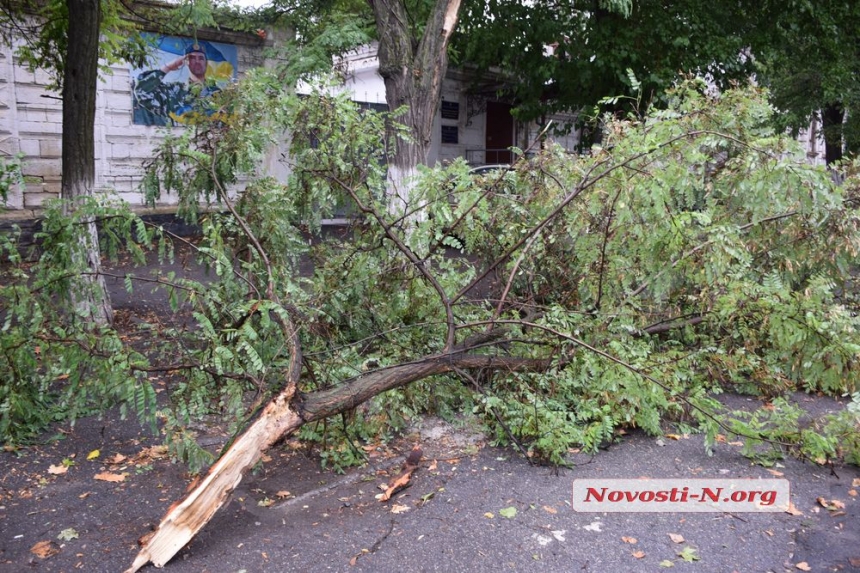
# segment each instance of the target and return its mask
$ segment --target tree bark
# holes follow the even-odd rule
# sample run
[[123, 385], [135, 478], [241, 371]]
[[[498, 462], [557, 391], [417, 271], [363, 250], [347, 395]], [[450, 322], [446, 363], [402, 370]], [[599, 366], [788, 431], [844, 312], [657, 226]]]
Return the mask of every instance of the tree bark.
[[836, 102], [830, 104], [825, 107], [822, 113], [822, 130], [825, 142], [825, 159], [828, 166], [842, 159], [843, 155], [843, 132], [844, 110], [841, 103]]
[[[94, 133], [101, 12], [100, 0], [66, 0], [69, 21], [63, 83], [62, 177], [61, 194], [64, 201], [64, 214], [70, 215], [78, 208], [81, 197], [92, 196], [95, 179], [95, 164]], [[83, 315], [91, 322], [98, 325], [111, 324], [113, 312], [104, 279], [100, 274], [100, 255], [96, 223], [91, 218], [83, 221], [83, 230], [76, 244], [70, 245], [73, 264], [90, 271], [85, 277], [81, 277], [72, 295], [78, 315]]]
[[171, 506], [156, 530], [143, 544], [132, 565], [125, 573], [134, 573], [150, 561], [157, 567], [162, 567], [192, 539], [227, 501], [231, 492], [237, 487], [246, 471], [257, 463], [266, 449], [306, 424], [350, 410], [375, 395], [433, 375], [446, 373], [458, 369], [476, 368], [537, 371], [550, 367], [550, 360], [479, 355], [472, 355], [459, 351], [451, 354], [429, 356], [415, 362], [383, 369], [357, 377], [336, 388], [304, 395], [295, 393], [295, 384], [288, 383], [286, 389], [268, 404], [259, 417], [231, 446], [211, 468], [204, 479], [181, 502]]
[[457, 23], [461, 0], [435, 0], [421, 37], [417, 37], [411, 23], [412, 19], [403, 0], [370, 0], [374, 13], [379, 40], [379, 72], [384, 81], [387, 102], [391, 111], [407, 105], [406, 115], [397, 119], [411, 129], [411, 141], [396, 140], [395, 155], [389, 159], [388, 184], [393, 213], [408, 212], [410, 203], [411, 179], [415, 176], [417, 166], [426, 163], [433, 133], [433, 126], [441, 94], [442, 83], [448, 68], [447, 48]]

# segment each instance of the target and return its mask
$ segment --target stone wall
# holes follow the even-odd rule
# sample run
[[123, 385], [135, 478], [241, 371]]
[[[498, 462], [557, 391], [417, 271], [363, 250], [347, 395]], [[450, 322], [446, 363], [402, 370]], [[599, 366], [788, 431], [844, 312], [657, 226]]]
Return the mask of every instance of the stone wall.
[[[13, 190], [5, 207], [11, 209], [36, 209], [47, 199], [57, 197], [60, 190], [61, 158], [62, 106], [58, 93], [45, 89], [51, 80], [46, 72], [39, 70], [32, 72], [20, 64], [15, 54], [15, 46], [0, 44], [0, 154], [12, 157], [21, 152], [26, 185]], [[95, 134], [96, 185], [98, 191], [114, 191], [133, 206], [143, 206], [142, 196], [138, 191], [143, 172], [143, 165], [152, 155], [161, 138], [163, 128], [133, 124], [130, 68], [125, 64], [111, 65], [111, 74], [102, 74], [98, 89]], [[265, 64], [263, 50], [273, 44], [272, 40], [263, 40], [255, 35], [211, 30], [197, 35], [201, 39], [237, 45], [239, 77], [248, 69]], [[165, 204], [175, 203], [175, 198], [162, 196], [161, 202]]]

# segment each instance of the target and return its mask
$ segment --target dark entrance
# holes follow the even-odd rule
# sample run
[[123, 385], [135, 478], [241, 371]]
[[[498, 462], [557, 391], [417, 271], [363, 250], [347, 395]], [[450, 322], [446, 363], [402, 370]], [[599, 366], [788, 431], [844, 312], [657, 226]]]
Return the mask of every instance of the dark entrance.
[[513, 145], [514, 124], [510, 105], [498, 102], [487, 102], [485, 138], [485, 162], [489, 164], [508, 164], [512, 162], [512, 153], [507, 149]]

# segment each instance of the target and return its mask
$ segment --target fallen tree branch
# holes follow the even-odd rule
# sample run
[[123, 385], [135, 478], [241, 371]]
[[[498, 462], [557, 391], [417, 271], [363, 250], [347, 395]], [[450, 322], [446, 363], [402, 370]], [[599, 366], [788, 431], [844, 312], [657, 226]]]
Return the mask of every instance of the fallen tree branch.
[[195, 488], [188, 493], [185, 499], [170, 507], [155, 531], [143, 544], [132, 565], [125, 573], [134, 573], [149, 562], [161, 568], [192, 539], [227, 501], [231, 492], [238, 486], [246, 471], [255, 465], [267, 449], [305, 424], [326, 418], [351, 409], [378, 394], [433, 375], [468, 369], [478, 368], [515, 371], [539, 371], [548, 368], [552, 362], [548, 359], [540, 359], [468, 354], [464, 350], [455, 353], [434, 355], [409, 363], [381, 369], [351, 379], [341, 386], [308, 394], [297, 394], [295, 388], [296, 369], [291, 369], [290, 381], [285, 389], [268, 404], [259, 416], [219, 459]]

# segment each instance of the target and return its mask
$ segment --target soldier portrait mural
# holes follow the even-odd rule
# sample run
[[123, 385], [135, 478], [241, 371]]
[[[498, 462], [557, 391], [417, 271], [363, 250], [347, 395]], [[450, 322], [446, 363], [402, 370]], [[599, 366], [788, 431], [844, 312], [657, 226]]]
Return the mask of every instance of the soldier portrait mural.
[[207, 113], [204, 100], [237, 78], [237, 50], [235, 45], [171, 36], [144, 34], [155, 49], [149, 60], [146, 68], [131, 68], [134, 125], [169, 126], [189, 123], [196, 113]]

